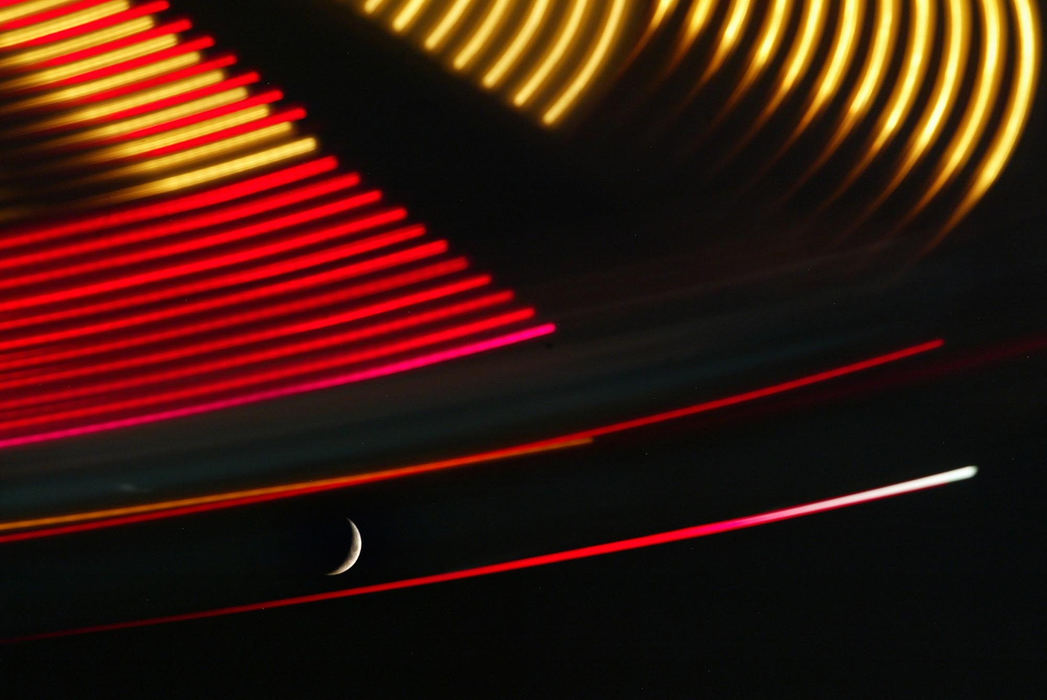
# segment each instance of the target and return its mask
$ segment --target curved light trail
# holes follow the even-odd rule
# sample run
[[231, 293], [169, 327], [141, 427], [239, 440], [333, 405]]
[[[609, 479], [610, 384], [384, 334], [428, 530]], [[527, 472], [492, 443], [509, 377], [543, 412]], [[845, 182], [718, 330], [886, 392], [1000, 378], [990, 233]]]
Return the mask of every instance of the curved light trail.
[[757, 514], [641, 536], [449, 572], [339, 590], [201, 611], [69, 629], [1, 640], [6, 644], [58, 637], [79, 635], [189, 621], [341, 599], [363, 595], [398, 590], [520, 570], [674, 543], [813, 515], [943, 486], [972, 478], [979, 472], [975, 465], [959, 468], [889, 485]]
[[[795, 0], [753, 3], [748, 0], [650, 0], [646, 2], [573, 0], [433, 0], [419, 35], [422, 50], [439, 53], [451, 34], [458, 31], [459, 50], [453, 66], [468, 69], [471, 78], [547, 128], [601, 118], [596, 98], [607, 93], [615, 79], [650, 54], [656, 57], [630, 79], [633, 86], [614, 99], [634, 99], [633, 115], [650, 100], [649, 122], [668, 134], [700, 130], [684, 136], [683, 158], [700, 145], [722, 146], [721, 166], [738, 156], [771, 122], [799, 112], [794, 122], [780, 127], [787, 135], [759, 173], [762, 178], [801, 137], [812, 145], [813, 156], [799, 165], [801, 177], [790, 176], [785, 195], [791, 195], [845, 150], [845, 142], [862, 134], [864, 145], [838, 166], [844, 174], [828, 186], [817, 214], [846, 194], [865, 200], [847, 207], [856, 212], [852, 228], [861, 225], [890, 199], [910, 208], [895, 215], [905, 224], [926, 210], [932, 199], [953, 202], [952, 211], [940, 212], [943, 235], [963, 218], [998, 178], [1021, 136], [1033, 101], [1040, 55], [1037, 12], [1031, 0]], [[397, 32], [396, 19], [416, 11], [418, 0], [391, 0], [382, 14], [371, 11], [367, 0], [343, 0]], [[728, 126], [728, 114], [741, 128], [731, 144], [709, 138]], [[705, 90], [702, 105], [690, 108], [701, 88], [716, 83], [727, 85], [729, 91]], [[756, 104], [751, 115], [736, 109], [743, 98]], [[938, 153], [947, 133], [950, 137], [939, 163], [926, 162]], [[774, 80], [761, 80], [766, 72], [779, 63]], [[978, 32], [973, 31], [972, 3], [977, 4]], [[1006, 45], [1013, 34], [1019, 45], [1013, 55]], [[1002, 117], [998, 108], [1001, 92], [1007, 95]], [[926, 181], [917, 176], [932, 166], [934, 171]], [[976, 76], [972, 90], [965, 89], [968, 75]], [[497, 34], [498, 51], [487, 50]], [[899, 155], [891, 145], [905, 140]], [[854, 187], [864, 177], [870, 186]]]

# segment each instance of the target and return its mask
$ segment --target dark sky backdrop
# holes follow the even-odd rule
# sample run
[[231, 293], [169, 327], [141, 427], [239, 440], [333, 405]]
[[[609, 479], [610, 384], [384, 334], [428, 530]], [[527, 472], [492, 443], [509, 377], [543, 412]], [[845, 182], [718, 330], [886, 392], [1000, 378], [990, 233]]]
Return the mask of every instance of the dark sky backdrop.
[[[486, 440], [514, 439], [686, 403], [787, 378], [941, 335], [949, 338], [948, 373], [931, 358], [806, 392], [567, 451], [275, 504], [11, 547], [1, 552], [8, 623], [19, 633], [249, 602], [449, 570], [734, 517], [976, 463], [983, 471], [971, 482], [830, 514], [638, 552], [414, 590], [205, 621], [4, 648], [2, 673], [31, 696], [46, 688], [80, 696], [96, 681], [127, 684], [140, 696], [212, 680], [231, 690], [311, 696], [485, 694], [716, 697], [741, 694], [878, 695], [881, 688], [921, 688], [920, 696], [1035, 696], [1043, 681], [1044, 597], [1045, 352], [1012, 352], [1018, 339], [1042, 335], [1047, 317], [1042, 105], [1001, 182], [948, 245], [899, 276], [901, 253], [876, 258], [800, 248], [768, 255], [775, 231], [729, 231], [713, 216], [681, 220], [680, 202], [665, 204], [610, 166], [599, 144], [577, 145], [537, 130], [369, 26], [318, 2], [180, 0], [177, 6], [308, 109], [324, 144], [561, 325], [553, 343], [429, 375], [217, 419], [145, 430], [133, 445], [117, 445], [117, 435], [13, 455], [18, 494], [33, 493], [37, 464], [53, 471], [54, 492], [72, 499], [94, 479], [125, 479], [145, 462], [160, 488], [186, 474], [203, 482], [226, 469], [234, 484], [273, 454], [268, 472], [329, 469], [350, 454], [479, 444], [478, 427], [493, 426]], [[446, 411], [436, 402], [402, 417], [385, 404], [366, 447], [356, 435], [374, 401], [395, 405], [400, 391], [442, 392], [471, 372], [496, 378]], [[347, 515], [363, 532], [364, 554], [356, 568], [335, 580], [321, 576], [340, 556]], [[314, 422], [306, 428], [255, 440], [251, 436], [301, 410]], [[232, 437], [214, 436], [224, 420]]]

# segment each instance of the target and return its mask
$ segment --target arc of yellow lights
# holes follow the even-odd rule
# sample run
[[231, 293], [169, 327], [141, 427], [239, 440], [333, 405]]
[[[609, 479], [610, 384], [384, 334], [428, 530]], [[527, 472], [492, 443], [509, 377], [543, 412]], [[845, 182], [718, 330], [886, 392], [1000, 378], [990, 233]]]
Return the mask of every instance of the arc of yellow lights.
[[625, 0], [613, 0], [613, 4], [608, 11], [603, 28], [596, 43], [581, 67], [568, 85], [545, 112], [542, 117], [543, 124], [550, 125], [556, 123], [590, 83], [596, 73], [603, 64], [612, 45], [619, 34], [625, 9]]
[[750, 16], [751, 4], [749, 0], [732, 0], [722, 31], [713, 54], [703, 73], [697, 82], [696, 87], [700, 87], [706, 84], [719, 70], [737, 46], [746, 26]]
[[1001, 126], [992, 141], [963, 197], [940, 233], [931, 244], [936, 243], [963, 218], [985, 193], [999, 175], [1018, 141], [1029, 115], [1034, 97], [1041, 56], [1039, 18], [1035, 4], [1026, 0], [1012, 0], [1011, 6], [1014, 13], [1017, 47], [1015, 75], [1001, 121]]
[[73, 0], [34, 0], [32, 1], [19, 3], [12, 7], [0, 9], [0, 23], [4, 23], [16, 19], [57, 7], [72, 1]]
[[934, 34], [935, 16], [933, 0], [911, 0], [912, 18], [901, 74], [881, 116], [876, 125], [872, 136], [861, 157], [844, 178], [840, 185], [830, 197], [829, 201], [836, 199], [862, 175], [887, 144], [891, 142], [910, 113], [927, 69]]
[[398, 33], [402, 33], [409, 28], [427, 3], [427, 0], [410, 0], [394, 18], [392, 24], [393, 29]]
[[101, 204], [113, 204], [178, 191], [262, 168], [314, 152], [319, 147], [316, 137], [306, 137], [191, 171], [131, 186], [83, 200], [84, 205]]
[[673, 56], [665, 70], [665, 74], [669, 74], [684, 58], [708, 24], [716, 5], [716, 0], [694, 0], [685, 20], [682, 34]]
[[153, 16], [138, 18], [80, 36], [21, 51], [12, 55], [0, 58], [0, 67], [28, 66], [89, 48], [91, 48], [132, 35], [148, 31], [156, 26], [156, 21]]
[[572, 42], [580, 27], [588, 5], [587, 0], [572, 0], [571, 9], [556, 38], [539, 63], [512, 98], [513, 103], [518, 107], [524, 107], [544, 83], [550, 73], [558, 64]]
[[780, 149], [779, 154], [788, 149], [827, 106], [837, 91], [846, 74], [857, 43], [864, 7], [858, 0], [845, 0], [842, 13], [831, 46], [828, 59], [817, 79], [815, 88], [804, 113], [787, 140]]
[[898, 31], [899, 0], [877, 0], [877, 23], [875, 28], [870, 52], [861, 70], [860, 75], [837, 127], [816, 160], [801, 178], [800, 182], [806, 181], [812, 174], [828, 161], [868, 111], [882, 83], [889, 66]]
[[47, 93], [17, 102], [0, 109], [0, 114], [6, 114], [73, 101], [101, 92], [175, 70], [197, 64], [203, 59], [199, 52], [191, 52], [100, 79]]
[[154, 53], [163, 50], [172, 48], [178, 44], [178, 35], [167, 35], [146, 40], [135, 44], [102, 54], [56, 67], [47, 68], [23, 75], [0, 84], [0, 91], [12, 91], [30, 88], [38, 88], [106, 67]]
[[453, 60], [454, 69], [461, 70], [467, 68], [474, 59], [489, 42], [503, 20], [509, 8], [509, 0], [496, 0], [479, 26]]
[[947, 0], [947, 18], [944, 24], [946, 32], [944, 58], [941, 62], [929, 102], [906, 146], [905, 151], [893, 177], [866, 210], [866, 216], [881, 205], [893, 193], [909, 174], [939, 134], [943, 123], [956, 98], [969, 47], [970, 19], [967, 6], [963, 0]]
[[126, 11], [131, 8], [131, 3], [127, 0], [112, 0], [84, 10], [63, 15], [51, 20], [36, 23], [10, 31], [0, 33], [0, 48], [8, 48], [61, 31], [79, 26], [117, 13]]
[[744, 74], [726, 101], [716, 121], [718, 122], [732, 110], [741, 99], [745, 96], [762, 74], [781, 43], [786, 25], [793, 8], [793, 0], [774, 0], [774, 4], [769, 12], [761, 29]]
[[982, 46], [980, 67], [972, 93], [972, 100], [936, 171], [934, 178], [906, 219], [916, 216], [941, 190], [969, 159], [973, 148], [986, 126], [991, 107], [994, 103], [1001, 79], [1001, 56], [1006, 52], [1006, 35], [1003, 29], [1002, 9], [998, 0], [979, 0], [980, 7]]
[[750, 140], [766, 123], [796, 86], [811, 64], [817, 45], [824, 30], [827, 13], [825, 0], [808, 0], [801, 21], [801, 30], [799, 39], [795, 42], [786, 58], [778, 81], [771, 98], [767, 103], [745, 136], [736, 147], [735, 151]]
[[27, 126], [5, 132], [12, 136], [19, 136], [82, 123], [100, 120], [117, 113], [198, 89], [219, 83], [226, 78], [225, 71], [218, 70], [207, 72], [177, 81], [70, 111], [52, 118], [40, 120]]
[[516, 65], [519, 58], [527, 48], [540, 26], [548, 10], [549, 0], [536, 0], [532, 4], [528, 13], [519, 31], [484, 76], [482, 80], [483, 85], [488, 88], [493, 88], [498, 86], [508, 72]]
[[473, 0], [457, 0], [443, 16], [440, 21], [427, 36], [424, 42], [425, 47], [430, 50], [436, 50], [441, 47], [444, 41], [448, 35], [460, 21]]

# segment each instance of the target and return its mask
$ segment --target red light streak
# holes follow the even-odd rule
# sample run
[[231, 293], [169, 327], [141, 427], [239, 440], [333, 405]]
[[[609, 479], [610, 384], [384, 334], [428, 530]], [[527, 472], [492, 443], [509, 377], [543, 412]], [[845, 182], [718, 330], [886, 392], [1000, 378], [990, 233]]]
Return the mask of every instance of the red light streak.
[[[248, 302], [328, 284], [341, 280], [343, 270], [339, 269], [316, 276], [232, 294], [200, 302], [182, 305], [113, 322], [105, 322], [91, 326], [72, 328], [61, 334], [53, 333], [37, 337], [44, 344], [76, 337], [109, 332], [133, 325], [137, 328], [172, 318], [194, 317], [180, 325], [118, 338], [105, 342], [95, 342], [64, 350], [37, 350], [0, 358], [0, 368], [7, 370], [26, 366], [47, 364], [146, 345], [190, 334], [229, 328], [232, 322], [224, 313], [207, 321], [196, 317], [207, 311], [221, 310]], [[322, 294], [313, 293], [304, 298], [282, 303], [271, 303], [246, 309], [236, 309], [234, 318], [239, 325], [315, 309], [322, 309], [328, 305], [382, 293], [466, 270], [468, 265], [464, 258], [456, 258], [407, 272], [393, 275], [367, 283], [338, 287], [335, 291]], [[482, 276], [486, 282], [491, 282], [489, 276]]]
[[[461, 458], [424, 466], [417, 469], [394, 469], [347, 476], [336, 481], [322, 480], [269, 488], [260, 496], [236, 492], [200, 497], [203, 502], [185, 508], [167, 509], [159, 503], [155, 512], [141, 513], [130, 517], [96, 519], [92, 512], [64, 518], [78, 517], [95, 522], [80, 522], [59, 527], [48, 527], [0, 536], [0, 543], [67, 534], [144, 521], [240, 506], [282, 498], [289, 498], [320, 491], [400, 478], [472, 464], [489, 460]], [[944, 343], [940, 338], [896, 351], [768, 387], [645, 417], [507, 448], [514, 451], [542, 449], [551, 445], [593, 441], [595, 437], [625, 431], [771, 396], [866, 370], [940, 348]], [[30, 522], [17, 521], [13, 523], [0, 523], [0, 530], [32, 526]]]
[[528, 340], [552, 333], [556, 328], [551, 324], [544, 324], [504, 335], [384, 365], [374, 368], [284, 387], [256, 392], [175, 409], [171, 409], [46, 432], [0, 439], [0, 448], [4, 448], [140, 425], [254, 403], [297, 394], [320, 390], [403, 372], [459, 358]]
[[[218, 225], [291, 206], [361, 184], [358, 174], [349, 173], [244, 203], [184, 218], [163, 220], [143, 227], [86, 240], [78, 240], [63, 246], [53, 246], [46, 249], [0, 259], [0, 270], [38, 264], [57, 258], [78, 257], [90, 252], [100, 250], [111, 250], [121, 246], [156, 240], [163, 237]], [[60, 275], [68, 271], [74, 275], [76, 270], [91, 269], [82, 265], [59, 268], [54, 274]], [[19, 278], [27, 283], [32, 279], [49, 279], [25, 275]], [[108, 258], [107, 265], [114, 258]]]
[[93, 6], [101, 4], [109, 0], [81, 0], [72, 3], [41, 11], [27, 16], [9, 20], [4, 23], [0, 23], [0, 28], [6, 31], [24, 27], [52, 19], [78, 11], [88, 9]]
[[60, 223], [31, 228], [21, 233], [13, 232], [5, 238], [5, 246], [24, 246], [56, 238], [141, 222], [153, 218], [163, 218], [241, 198], [331, 171], [337, 167], [337, 161], [332, 155], [298, 165], [217, 188], [152, 204], [142, 205]]
[[[63, 65], [118, 49], [127, 46], [133, 45], [149, 39], [184, 32], [191, 29], [192, 25], [187, 19], [178, 20], [108, 42], [58, 56], [38, 62], [33, 66], [54, 66]], [[49, 84], [49, 86], [70, 84], [74, 82], [81, 82], [80, 76], [89, 74], [85, 73], [78, 76]]]
[[[114, 299], [48, 313], [32, 314], [21, 319], [0, 323], [0, 328], [12, 328], [90, 313], [99, 313], [162, 300], [265, 279], [283, 274], [338, 261], [347, 254], [355, 255], [373, 249], [362, 243], [348, 243], [330, 249], [281, 260], [250, 269], [219, 273], [205, 279], [193, 280], [136, 296], [124, 296]], [[257, 249], [198, 261], [175, 268], [165, 268], [73, 289], [0, 303], [0, 310], [13, 310], [59, 302], [67, 302], [86, 296], [94, 296], [161, 281], [174, 277], [254, 260], [260, 256]], [[392, 210], [385, 213], [322, 230], [322, 234], [330, 238], [353, 233], [405, 218], [404, 210]], [[381, 241], [405, 240], [424, 235], [424, 227], [416, 225], [386, 235]], [[289, 250], [302, 246], [302, 237], [296, 238], [266, 247], [268, 257], [283, 250]]]
[[[343, 348], [360, 341], [431, 323], [510, 301], [512, 293], [502, 292], [465, 302], [443, 306], [427, 312], [418, 312], [396, 320], [274, 347], [268, 347], [227, 357], [199, 361], [174, 369], [158, 370], [102, 381], [97, 379], [106, 374], [150, 361], [174, 361], [197, 358], [200, 353], [216, 351], [216, 347], [197, 347], [165, 351], [162, 355], [145, 358], [136, 357], [116, 366], [98, 365], [88, 372], [95, 380], [94, 384], [50, 391], [37, 391], [30, 395], [0, 402], [0, 408], [5, 409], [67, 401], [78, 397], [94, 395], [107, 396], [121, 390], [187, 378], [196, 386], [194, 390], [184, 388], [172, 394], [153, 393], [143, 400], [150, 404], [206, 393], [217, 393], [224, 389], [254, 383], [265, 383], [287, 376], [356, 363], [485, 330], [497, 325], [529, 319], [534, 313], [527, 309], [437, 334], [419, 336], [409, 341], [355, 353], [341, 353], [325, 362], [298, 363], [279, 372], [269, 370], [223, 382], [208, 381], [205, 375], [221, 371], [242, 370], [251, 365], [333, 348]], [[78, 416], [117, 411], [121, 404], [111, 401], [94, 409], [80, 409], [74, 414]], [[44, 407], [48, 412], [33, 423], [50, 422], [65, 415], [54, 407]], [[52, 383], [57, 377], [50, 374], [35, 378], [37, 385]], [[211, 345], [240, 344], [244, 339], [236, 336], [232, 342], [215, 343]], [[4, 427], [19, 425], [18, 421], [8, 421]], [[263, 335], [276, 335], [272, 330], [266, 330]], [[144, 402], [140, 399], [131, 403], [136, 406]]]
[[448, 572], [313, 594], [199, 611], [36, 634], [2, 641], [11, 643], [168, 624], [348, 598], [357, 596], [412, 588], [538, 567], [675, 543], [822, 513], [937, 487], [973, 477], [978, 470], [974, 467], [966, 467], [882, 487], [747, 516], [572, 549]]
[[[56, 370], [48, 370], [0, 380], [0, 388], [8, 390], [25, 386], [38, 387], [84, 376], [94, 376], [173, 360], [271, 340], [331, 327], [411, 307], [487, 286], [492, 281], [489, 276], [481, 275], [381, 302], [340, 312], [332, 312], [325, 306], [318, 305], [323, 315], [289, 324], [240, 332], [209, 340], [190, 342], [174, 349], [167, 346], [160, 350], [101, 362], [83, 358], [83, 352], [69, 351], [69, 357], [78, 360], [75, 367]], [[40, 394], [12, 401], [0, 401], [0, 406], [40, 401]], [[503, 302], [512, 300], [513, 292], [500, 292], [493, 296]], [[228, 329], [228, 323], [224, 319], [211, 323], [211, 329]], [[203, 329], [195, 325], [191, 330], [194, 339]], [[92, 355], [103, 351], [88, 345], [86, 349]], [[161, 335], [170, 339], [173, 331], [167, 330]], [[137, 344], [142, 344], [141, 335], [132, 339]], [[127, 342], [118, 341], [118, 347], [126, 348]], [[245, 319], [237, 318], [238, 325], [242, 325]], [[155, 343], [155, 338], [145, 342]]]
[[19, 44], [20, 49], [51, 43], [96, 31], [117, 24], [146, 15], [165, 11], [170, 8], [167, 0], [160, 0], [156, 2], [151, 2], [89, 22], [82, 24]]
[[[444, 253], [449, 249], [445, 241], [437, 241], [404, 251], [302, 278], [289, 280], [250, 290], [226, 292], [218, 298], [179, 303], [170, 308], [157, 311], [142, 312], [136, 316], [113, 320], [106, 320], [62, 330], [43, 333], [16, 341], [5, 339], [5, 346], [13, 348], [53, 342], [83, 335], [107, 332], [118, 329], [215, 308], [234, 303], [243, 303], [293, 291], [303, 290], [319, 284], [345, 280], [415, 262]], [[76, 316], [75, 312], [61, 313], [63, 317]]]

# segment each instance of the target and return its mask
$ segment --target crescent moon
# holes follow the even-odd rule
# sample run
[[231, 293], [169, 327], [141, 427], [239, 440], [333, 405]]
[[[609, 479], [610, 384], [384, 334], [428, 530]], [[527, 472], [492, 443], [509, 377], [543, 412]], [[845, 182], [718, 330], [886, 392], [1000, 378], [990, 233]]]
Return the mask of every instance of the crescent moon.
[[352, 534], [352, 538], [347, 557], [343, 563], [325, 575], [332, 576], [342, 574], [353, 566], [360, 556], [362, 549], [362, 539], [359, 531], [356, 525], [351, 519], [347, 518]]

